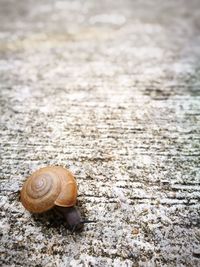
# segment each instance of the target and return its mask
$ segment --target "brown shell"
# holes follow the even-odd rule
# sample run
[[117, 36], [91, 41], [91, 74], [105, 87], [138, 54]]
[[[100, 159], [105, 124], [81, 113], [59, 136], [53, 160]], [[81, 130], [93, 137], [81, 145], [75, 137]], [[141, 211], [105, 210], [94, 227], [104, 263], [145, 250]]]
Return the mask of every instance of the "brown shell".
[[25, 182], [22, 189], [20, 198], [22, 203], [25, 208], [31, 212], [35, 213], [39, 213], [44, 212], [54, 207], [55, 205], [65, 207], [70, 207], [75, 205], [77, 197], [77, 185], [73, 175], [70, 171], [62, 167], [58, 166], [50, 166], [48, 167], [42, 168], [32, 174]]

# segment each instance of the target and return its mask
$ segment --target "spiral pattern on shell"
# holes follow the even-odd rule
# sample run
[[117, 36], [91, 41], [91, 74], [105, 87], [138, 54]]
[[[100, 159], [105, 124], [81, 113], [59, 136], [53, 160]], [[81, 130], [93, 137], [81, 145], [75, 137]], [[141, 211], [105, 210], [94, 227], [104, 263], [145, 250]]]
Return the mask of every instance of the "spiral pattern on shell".
[[75, 205], [77, 196], [77, 187], [76, 182], [71, 172], [66, 169], [59, 166], [50, 166], [41, 169], [33, 173], [25, 182], [21, 191], [21, 201], [24, 207], [31, 212], [38, 213], [46, 211], [50, 209], [56, 205], [65, 207], [69, 207]]

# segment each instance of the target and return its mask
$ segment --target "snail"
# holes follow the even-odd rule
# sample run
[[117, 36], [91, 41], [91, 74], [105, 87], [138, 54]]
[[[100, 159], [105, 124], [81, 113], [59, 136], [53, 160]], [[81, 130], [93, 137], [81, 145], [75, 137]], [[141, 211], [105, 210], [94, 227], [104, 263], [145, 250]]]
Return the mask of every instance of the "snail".
[[72, 173], [68, 170], [60, 166], [49, 166], [40, 169], [34, 172], [25, 182], [21, 190], [20, 195], [20, 199], [24, 207], [29, 211], [33, 213], [41, 213], [49, 210], [55, 208], [58, 212], [62, 214], [65, 219], [67, 223], [69, 228], [73, 231], [81, 229], [84, 223], [89, 223], [95, 221], [83, 220], [79, 211], [75, 206], [77, 199], [77, 184], [75, 179]]

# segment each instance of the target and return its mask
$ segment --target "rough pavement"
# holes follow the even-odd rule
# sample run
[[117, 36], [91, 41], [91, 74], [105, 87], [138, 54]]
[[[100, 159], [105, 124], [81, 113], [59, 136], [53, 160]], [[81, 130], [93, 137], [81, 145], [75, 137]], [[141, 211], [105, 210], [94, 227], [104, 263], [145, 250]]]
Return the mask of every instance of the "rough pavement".
[[[0, 204], [1, 216], [0, 226], [1, 232], [1, 266], [43, 266], [47, 267], [60, 266], [128, 266], [196, 267], [200, 265], [200, 86], [200, 0], [184, 0], [170, 1], [150, 0], [123, 1], [105, 0], [100, 1], [28, 0], [0, 0], [0, 92], [1, 126], [0, 136], [1, 148]], [[35, 170], [46, 165], [63, 165], [75, 173], [79, 188], [78, 204], [84, 217], [97, 220], [97, 224], [88, 224], [82, 233], [71, 234], [62, 220], [51, 212], [40, 216], [32, 215], [24, 209], [14, 192], [20, 189], [27, 176]]]

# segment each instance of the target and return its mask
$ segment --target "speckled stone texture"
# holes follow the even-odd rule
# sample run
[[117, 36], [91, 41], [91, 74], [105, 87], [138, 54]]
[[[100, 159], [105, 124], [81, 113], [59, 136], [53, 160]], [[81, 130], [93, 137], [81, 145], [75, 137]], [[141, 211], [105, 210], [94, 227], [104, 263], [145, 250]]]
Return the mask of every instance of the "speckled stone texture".
[[[121, 1], [109, 0], [94, 1], [44, 0], [0, 0], [0, 92], [1, 126], [0, 136], [1, 148], [0, 204], [1, 216], [0, 226], [1, 232], [1, 266], [74, 267], [97, 266], [132, 267], [181, 267], [185, 266], [194, 267], [200, 266], [200, 0], [171, 0], [167, 1], [155, 0], [125, 0]], [[40, 215], [31, 215], [20, 203], [16, 191], [20, 189], [27, 176], [37, 169], [47, 165], [61, 165], [67, 167], [75, 174], [79, 188], [78, 205], [83, 215], [98, 222], [86, 225], [83, 232], [71, 234], [62, 219], [53, 212]]]

